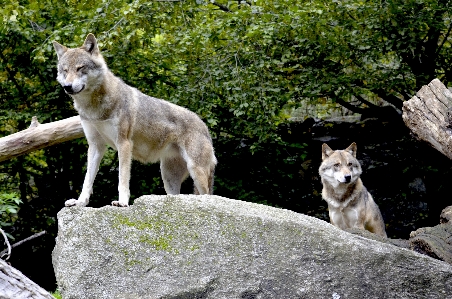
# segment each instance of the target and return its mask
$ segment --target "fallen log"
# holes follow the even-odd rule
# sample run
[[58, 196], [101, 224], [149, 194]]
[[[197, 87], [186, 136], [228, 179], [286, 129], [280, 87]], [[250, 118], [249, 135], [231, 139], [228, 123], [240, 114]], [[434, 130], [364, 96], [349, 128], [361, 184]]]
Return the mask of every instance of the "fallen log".
[[[440, 152], [450, 159], [452, 159], [452, 93], [448, 88], [437, 79], [433, 79], [428, 85], [424, 86], [408, 101], [404, 102], [402, 116], [406, 125], [418, 139], [425, 141]], [[410, 249], [444, 261], [452, 264], [452, 224], [450, 221], [452, 218], [452, 207], [447, 207], [442, 212], [440, 218], [440, 224], [433, 227], [425, 227], [411, 232], [409, 241]]]
[[406, 125], [416, 137], [427, 142], [432, 146], [450, 159], [452, 159], [452, 129], [451, 125], [452, 115], [452, 94], [445, 85], [441, 83], [438, 79], [434, 79], [429, 84], [422, 87], [410, 100], [403, 103], [403, 112], [402, 116]]
[[52, 295], [25, 276], [18, 270], [12, 267], [7, 263], [0, 258], [0, 298], [13, 298], [36, 299], [55, 299]]
[[446, 262], [452, 264], [452, 223], [444, 223], [431, 227], [427, 227], [421, 228], [415, 231], [411, 232], [409, 241], [410, 243], [410, 249], [415, 251]]
[[0, 138], [0, 162], [6, 160], [43, 148], [74, 139], [84, 137], [83, 129], [80, 120], [79, 115], [65, 119], [40, 125], [35, 116], [29, 128], [2, 138]]

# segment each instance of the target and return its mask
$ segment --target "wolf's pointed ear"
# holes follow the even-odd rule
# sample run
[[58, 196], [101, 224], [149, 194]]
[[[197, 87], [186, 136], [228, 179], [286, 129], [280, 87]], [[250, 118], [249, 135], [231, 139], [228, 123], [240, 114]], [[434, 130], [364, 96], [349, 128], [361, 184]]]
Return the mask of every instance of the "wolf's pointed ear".
[[100, 52], [98, 48], [97, 40], [96, 40], [95, 36], [91, 33], [89, 33], [86, 38], [84, 43], [81, 48], [85, 50], [91, 54], [99, 54]]
[[53, 45], [57, 54], [58, 60], [65, 54], [68, 49], [68, 48], [62, 45], [55, 41], [53, 41]]
[[354, 157], [356, 158], [357, 146], [355, 142], [354, 142], [345, 150], [348, 152]]
[[330, 156], [334, 151], [325, 143], [323, 144], [322, 145], [322, 160], [324, 160]]

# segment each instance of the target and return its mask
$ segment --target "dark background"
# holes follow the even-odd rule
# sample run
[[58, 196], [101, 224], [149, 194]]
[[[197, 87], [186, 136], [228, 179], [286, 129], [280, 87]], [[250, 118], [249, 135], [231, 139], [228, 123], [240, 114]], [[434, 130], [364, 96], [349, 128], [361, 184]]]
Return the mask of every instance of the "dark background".
[[[252, 155], [249, 146], [254, 140], [213, 140], [218, 160], [215, 179], [215, 194], [234, 199], [254, 202], [291, 210], [329, 221], [326, 202], [321, 199], [321, 184], [318, 171], [321, 160], [321, 146], [325, 141], [332, 149], [343, 149], [356, 141], [358, 148], [357, 156], [363, 167], [362, 180], [381, 210], [389, 237], [408, 239], [410, 232], [419, 228], [438, 224], [441, 210], [452, 203], [449, 190], [452, 163], [440, 153], [423, 142], [416, 140], [410, 133], [401, 120], [385, 121], [369, 119], [356, 124], [319, 122], [309, 119], [303, 123], [293, 123], [279, 127], [283, 142], [265, 144]], [[19, 240], [45, 228], [47, 234], [14, 249], [10, 260], [11, 264], [41, 286], [51, 291], [56, 290], [56, 285], [51, 260], [57, 229], [56, 215], [68, 198], [76, 197], [83, 181], [86, 156], [86, 143], [82, 140], [61, 144], [48, 149], [50, 157], [61, 153], [68, 159], [54, 160], [64, 165], [52, 165], [53, 169], [35, 181], [40, 195], [21, 207], [19, 220], [8, 230]], [[134, 162], [130, 184], [132, 199], [145, 194], [165, 194], [159, 174], [159, 164], [145, 165]], [[117, 155], [100, 169], [89, 206], [96, 207], [107, 205], [117, 197]], [[192, 181], [189, 177], [183, 184], [182, 193], [192, 193]]]

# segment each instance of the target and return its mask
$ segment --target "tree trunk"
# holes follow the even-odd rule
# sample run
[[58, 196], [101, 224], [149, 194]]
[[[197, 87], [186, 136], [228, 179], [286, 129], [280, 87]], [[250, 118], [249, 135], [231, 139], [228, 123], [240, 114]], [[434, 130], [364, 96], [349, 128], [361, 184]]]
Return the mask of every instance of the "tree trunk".
[[[451, 125], [452, 115], [452, 93], [437, 79], [433, 79], [427, 86], [423, 86], [409, 101], [404, 102], [403, 107], [403, 119], [408, 128], [410, 128], [413, 134], [420, 139], [426, 141], [432, 146], [450, 159], [452, 159], [452, 129]], [[441, 214], [441, 224], [433, 227], [420, 228], [410, 234], [410, 248], [415, 251], [425, 254], [452, 264], [452, 224], [450, 221], [452, 218], [452, 207], [447, 207]]]
[[53, 296], [32, 281], [21, 273], [21, 272], [7, 264], [7, 263], [0, 258], [0, 298], [10, 298], [33, 299], [55, 299]]
[[0, 162], [9, 159], [37, 150], [45, 147], [50, 146], [70, 140], [83, 137], [84, 134], [79, 115], [65, 119], [45, 124], [39, 124], [34, 116], [32, 122], [28, 129], [0, 138]]
[[437, 79], [435, 79], [428, 84], [424, 86], [417, 92], [416, 96], [412, 97], [409, 101], [404, 102], [403, 107], [403, 119], [407, 127], [411, 129], [412, 133], [418, 138], [427, 142], [432, 146], [450, 159], [452, 159], [452, 129], [451, 125], [452, 115], [452, 93]]
[[409, 241], [410, 243], [410, 249], [415, 251], [429, 256], [446, 262], [452, 265], [452, 223], [443, 223], [432, 227], [427, 227], [421, 228], [415, 231], [411, 232]]

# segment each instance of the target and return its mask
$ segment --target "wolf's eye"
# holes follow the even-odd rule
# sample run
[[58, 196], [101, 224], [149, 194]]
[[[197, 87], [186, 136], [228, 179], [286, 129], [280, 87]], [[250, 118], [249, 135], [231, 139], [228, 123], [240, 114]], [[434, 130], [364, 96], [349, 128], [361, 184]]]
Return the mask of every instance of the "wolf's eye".
[[340, 165], [340, 163], [336, 163], [335, 165], [334, 163], [334, 167], [338, 168]]
[[349, 168], [350, 167], [354, 165], [352, 163], [348, 163]]
[[77, 68], [77, 72], [82, 70], [85, 66], [81, 66]]

